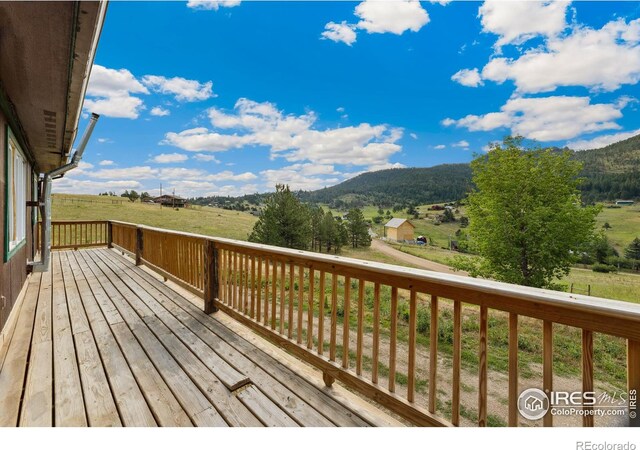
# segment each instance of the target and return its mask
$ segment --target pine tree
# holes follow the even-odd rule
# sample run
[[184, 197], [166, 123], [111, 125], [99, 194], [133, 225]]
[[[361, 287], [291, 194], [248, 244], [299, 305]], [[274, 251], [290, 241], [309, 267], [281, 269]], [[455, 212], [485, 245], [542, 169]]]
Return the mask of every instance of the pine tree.
[[371, 237], [369, 234], [369, 228], [362, 211], [357, 208], [352, 208], [346, 216], [347, 222], [347, 229], [349, 240], [353, 248], [362, 247], [367, 247], [371, 245]]
[[640, 238], [637, 237], [626, 247], [625, 252], [625, 257], [629, 259], [636, 260], [640, 260]]
[[290, 190], [288, 186], [277, 184], [276, 192], [267, 198], [264, 208], [249, 237], [249, 241], [278, 246], [299, 249], [307, 249], [311, 239], [311, 221], [308, 207], [302, 204]]

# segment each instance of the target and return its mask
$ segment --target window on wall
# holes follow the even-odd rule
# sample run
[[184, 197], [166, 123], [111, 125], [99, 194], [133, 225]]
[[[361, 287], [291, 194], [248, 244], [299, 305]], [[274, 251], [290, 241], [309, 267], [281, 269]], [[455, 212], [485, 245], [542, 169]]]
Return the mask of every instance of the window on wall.
[[15, 138], [9, 129], [7, 129], [6, 160], [6, 178], [7, 182], [6, 191], [6, 247], [5, 260], [9, 259], [17, 249], [24, 245], [26, 238], [27, 219], [26, 208], [28, 185], [30, 181], [28, 174], [28, 167], [26, 159]]

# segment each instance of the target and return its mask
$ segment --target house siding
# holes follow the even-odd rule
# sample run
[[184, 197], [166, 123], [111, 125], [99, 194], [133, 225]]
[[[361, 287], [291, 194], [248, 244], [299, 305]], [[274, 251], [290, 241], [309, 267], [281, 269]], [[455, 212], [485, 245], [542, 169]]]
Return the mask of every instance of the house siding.
[[[3, 328], [15, 304], [19, 294], [27, 278], [27, 261], [34, 258], [33, 231], [31, 216], [31, 208], [27, 208], [27, 221], [26, 244], [13, 254], [8, 262], [4, 262], [4, 258], [0, 258], [0, 330]], [[6, 225], [5, 218], [7, 179], [6, 181], [6, 155], [5, 150], [7, 136], [6, 131], [7, 122], [4, 114], [0, 109], [0, 214], [0, 251], [3, 256], [5, 252], [5, 242], [4, 238]], [[32, 183], [28, 183], [27, 196], [32, 199]], [[29, 172], [33, 171], [32, 165], [28, 164]]]
[[392, 227], [387, 228], [387, 238], [398, 241], [403, 240], [414, 240], [414, 231], [412, 226], [407, 222], [405, 222], [396, 228]]

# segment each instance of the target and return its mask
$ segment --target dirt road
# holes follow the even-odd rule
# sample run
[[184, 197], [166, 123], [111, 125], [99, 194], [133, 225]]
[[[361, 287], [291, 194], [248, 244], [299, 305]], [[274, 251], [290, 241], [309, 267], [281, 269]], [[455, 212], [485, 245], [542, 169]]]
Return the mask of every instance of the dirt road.
[[431, 261], [412, 255], [400, 251], [390, 246], [378, 239], [373, 239], [372, 242], [371, 247], [393, 258], [399, 262], [409, 264], [421, 268], [437, 272], [461, 275], [468, 275], [464, 272], [460, 271], [456, 272], [446, 265]]

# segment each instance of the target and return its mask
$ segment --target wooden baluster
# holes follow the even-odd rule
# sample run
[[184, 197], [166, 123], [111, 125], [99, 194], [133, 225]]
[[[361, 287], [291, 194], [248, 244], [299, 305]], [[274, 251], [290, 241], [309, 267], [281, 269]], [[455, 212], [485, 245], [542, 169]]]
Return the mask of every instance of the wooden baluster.
[[392, 287], [391, 294], [391, 303], [390, 313], [391, 319], [390, 330], [389, 369], [389, 375], [388, 388], [390, 392], [395, 392], [396, 374], [396, 362], [397, 340], [397, 321], [398, 293], [398, 287]]
[[461, 322], [462, 318], [461, 313], [461, 302], [454, 299], [453, 335], [453, 356], [452, 367], [453, 371], [452, 376], [452, 424], [459, 427], [460, 409], [460, 388], [461, 366], [461, 345], [462, 341], [461, 328]]
[[519, 384], [518, 381], [519, 377], [518, 370], [518, 315], [514, 313], [509, 313], [509, 348], [508, 352], [509, 364], [509, 377], [508, 400], [509, 406], [508, 417], [508, 425], [511, 427], [518, 427], [518, 399], [519, 395], [518, 388]]
[[219, 249], [219, 262], [220, 284], [220, 289], [219, 293], [220, 297], [220, 302], [226, 304], [226, 269], [227, 271], [226, 262], [226, 250], [222, 249]]
[[285, 292], [286, 266], [285, 261], [281, 262], [280, 279], [280, 297], [279, 302], [280, 300], [279, 307], [280, 311], [279, 316], [279, 333], [284, 335], [285, 315], [285, 306], [286, 302], [285, 297]]
[[[550, 321], [543, 321], [543, 389], [549, 397], [553, 389], [553, 323]], [[548, 427], [553, 426], [553, 416], [549, 411], [543, 418], [543, 426]]]
[[218, 252], [213, 241], [206, 241], [205, 267], [206, 275], [204, 286], [204, 311], [206, 314], [210, 314], [218, 310], [217, 309], [215, 302], [219, 295], [219, 270], [218, 265], [219, 257]]
[[233, 306], [232, 304], [233, 309], [238, 310], [238, 261], [239, 255], [235, 250], [233, 253], [233, 284], [232, 288], [233, 294]]
[[485, 427], [487, 423], [487, 343], [488, 321], [488, 309], [485, 305], [480, 307], [479, 342], [479, 377], [478, 400], [478, 425], [481, 427]]
[[344, 310], [343, 317], [343, 342], [342, 367], [348, 370], [349, 366], [349, 345], [350, 323], [350, 301], [351, 285], [351, 281], [350, 277], [346, 276], [345, 279], [344, 298], [343, 309]]
[[309, 272], [309, 286], [308, 305], [308, 309], [307, 316], [308, 314], [307, 327], [307, 349], [311, 350], [313, 346], [313, 321], [314, 299], [314, 286], [315, 280], [314, 269], [310, 267]]
[[330, 338], [330, 361], [336, 361], [337, 327], [337, 284], [338, 276], [334, 273], [332, 273], [332, 282], [331, 305], [331, 320], [330, 327], [331, 331]]
[[228, 249], [227, 254], [227, 305], [232, 307], [233, 303], [233, 251]]
[[430, 329], [430, 337], [429, 386], [429, 392], [428, 409], [430, 413], [435, 413], [436, 409], [437, 391], [437, 369], [438, 347], [438, 297], [434, 295], [431, 295], [431, 306]]
[[258, 256], [257, 263], [257, 288], [256, 311], [256, 321], [260, 323], [261, 317], [261, 311], [262, 289], [262, 276], [263, 258]]
[[250, 283], [251, 285], [250, 308], [250, 316], [253, 320], [255, 317], [255, 296], [256, 292], [255, 291], [256, 287], [255, 282], [255, 256], [251, 256], [251, 279]]
[[288, 316], [287, 337], [291, 340], [293, 336], [293, 332], [294, 302], [294, 281], [295, 267], [293, 263], [289, 263], [289, 293]]
[[272, 277], [271, 308], [271, 329], [275, 330], [276, 326], [277, 314], [277, 275], [278, 261], [274, 259], [273, 262], [272, 273]]
[[[640, 341], [629, 340], [627, 342], [627, 389], [629, 394], [633, 393], [636, 397], [636, 403], [638, 397], [637, 397], [640, 392]], [[636, 427], [640, 427], [640, 417], [638, 414], [637, 403], [633, 406], [634, 410], [629, 409], [629, 413], [634, 412], [636, 416], [632, 418], [630, 413], [629, 416], [629, 426]]]
[[380, 330], [380, 284], [375, 282], [374, 287], [373, 321], [373, 334], [372, 357], [372, 381], [375, 385], [378, 383], [379, 361], [379, 352]]
[[304, 266], [301, 265], [299, 268], [298, 289], [297, 315], [297, 343], [302, 345], [302, 333], [303, 311], [303, 306], [304, 284]]
[[269, 321], [268, 323], [269, 301], [269, 286], [270, 276], [269, 278], [270, 270], [270, 261], [267, 257], [265, 260], [265, 287], [264, 310], [264, 325], [268, 327]]
[[[582, 392], [594, 392], [593, 373], [593, 335], [592, 331], [582, 329]], [[593, 427], [594, 425], [593, 406], [582, 406], [586, 413], [583, 417], [583, 426], [588, 427]]]
[[363, 335], [364, 313], [364, 304], [365, 282], [364, 280], [360, 279], [358, 289], [358, 300], [357, 323], [357, 331], [356, 354], [356, 374], [361, 375], [362, 371], [363, 349]]
[[318, 328], [318, 347], [317, 351], [319, 355], [323, 355], [324, 345], [324, 321], [325, 289], [325, 272], [321, 270], [320, 272], [319, 287], [319, 305]]
[[239, 290], [238, 297], [238, 304], [237, 306], [240, 313], [245, 313], [244, 304], [244, 266], [245, 254], [238, 254], [239, 260], [238, 267], [239, 265], [238, 280], [238, 286]]
[[250, 297], [249, 293], [250, 291], [250, 275], [251, 277], [250, 268], [250, 255], [246, 254], [245, 257], [245, 297], [244, 301], [245, 303], [245, 307], [244, 311], [246, 315], [250, 315], [250, 301], [249, 303]]
[[408, 357], [408, 381], [407, 400], [413, 403], [415, 399], [415, 380], [416, 358], [417, 307], [417, 296], [415, 290], [411, 289], [410, 294], [409, 317], [409, 339], [408, 346], [409, 350]]

